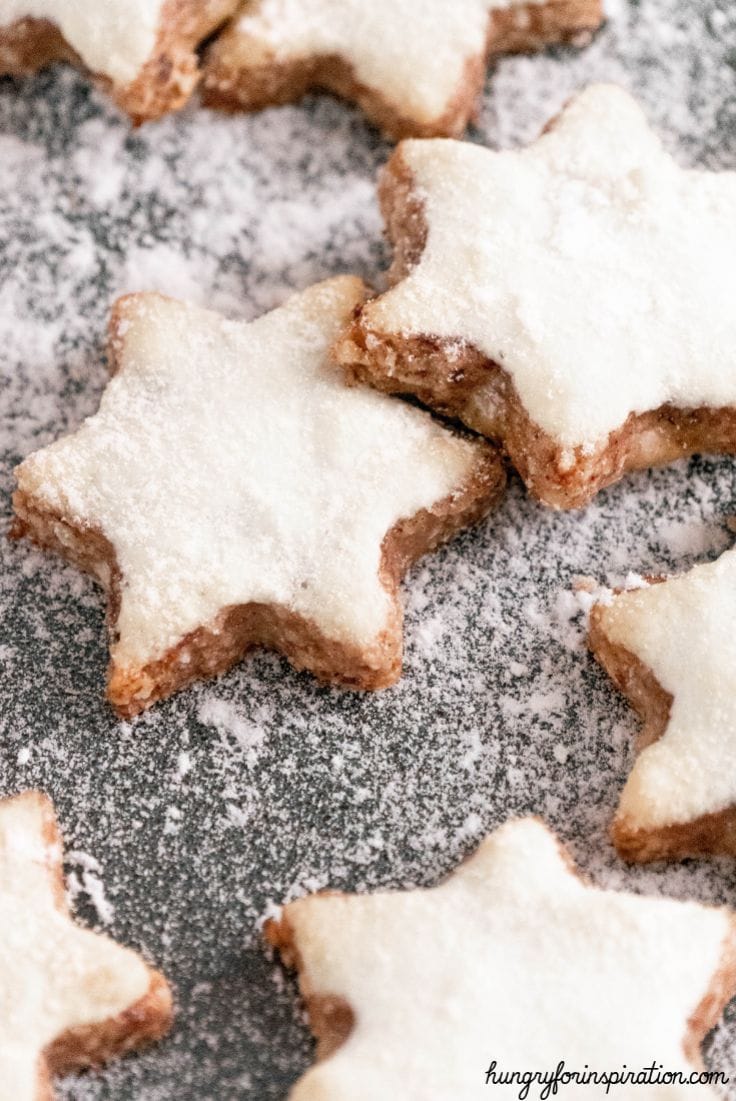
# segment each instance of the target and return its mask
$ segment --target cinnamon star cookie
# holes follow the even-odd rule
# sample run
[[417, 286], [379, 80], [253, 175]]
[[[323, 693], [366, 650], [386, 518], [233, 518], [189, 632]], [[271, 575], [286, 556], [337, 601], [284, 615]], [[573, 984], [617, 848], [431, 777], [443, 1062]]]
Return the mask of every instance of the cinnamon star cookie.
[[56, 60], [72, 61], [93, 73], [137, 124], [183, 106], [200, 78], [196, 47], [234, 11], [238, 0], [57, 0], [2, 0], [0, 7], [0, 74], [28, 74]]
[[228, 668], [256, 643], [272, 647], [324, 679], [363, 689], [388, 686], [400, 675], [402, 635], [398, 582], [406, 567], [420, 555], [485, 514], [503, 491], [504, 473], [498, 454], [482, 441], [462, 439], [419, 410], [368, 388], [350, 388], [329, 358], [330, 347], [365, 294], [361, 280], [343, 276], [311, 288], [249, 325], [154, 294], [132, 295], [117, 302], [111, 324], [111, 359], [115, 372], [98, 410], [77, 432], [28, 457], [17, 470], [16, 529], [93, 573], [109, 592], [111, 652], [108, 697], [121, 715], [129, 716], [193, 680]]
[[698, 566], [687, 573], [646, 587], [613, 595], [608, 602], [598, 603], [591, 612], [590, 641], [594, 653], [619, 688], [626, 694], [644, 721], [637, 759], [622, 795], [611, 833], [622, 856], [637, 861], [711, 853], [736, 854], [736, 563], [736, 550], [730, 550], [714, 562]]
[[[553, 835], [536, 818], [512, 821], [488, 837], [474, 855], [438, 887], [359, 896], [329, 892], [291, 902], [266, 927], [266, 937], [299, 972], [301, 988], [318, 1042], [318, 1062], [294, 1087], [289, 1101], [374, 1101], [385, 1098], [419, 1101], [482, 1101], [486, 1098], [519, 1098], [520, 1084], [498, 1084], [498, 1075], [510, 1072], [552, 1074], [562, 1059], [568, 1071], [640, 1072], [654, 1063], [686, 1078], [701, 1068], [699, 1046], [736, 987], [736, 914], [690, 902], [600, 890], [583, 882]], [[717, 1093], [707, 1085], [642, 1086], [618, 1085], [613, 1092], [624, 1101], [716, 1101]], [[559, 1087], [560, 1094], [588, 1101], [606, 1092], [605, 1087], [572, 1083]]]
[[361, 308], [336, 349], [347, 373], [387, 391], [413, 393], [430, 406], [456, 415], [477, 431], [500, 440], [533, 494], [548, 505], [564, 508], [580, 506], [628, 470], [671, 461], [694, 451], [736, 451], [736, 315], [732, 301], [732, 268], [736, 247], [736, 172], [683, 171], [663, 149], [634, 100], [622, 88], [592, 86], [576, 96], [545, 135], [524, 151], [496, 153], [472, 144], [438, 140], [402, 142], [390, 161], [379, 186], [385, 219], [396, 250], [390, 291]]
[[171, 1017], [171, 995], [164, 977], [149, 968], [140, 956], [105, 937], [76, 925], [68, 913], [63, 879], [61, 839], [50, 800], [35, 791], [0, 801], [0, 1098], [4, 1101], [51, 1101], [51, 1077], [100, 1064], [113, 1057], [160, 1038], [168, 1029]]
[[312, 87], [323, 87], [358, 103], [367, 115], [392, 137], [461, 135], [473, 113], [484, 82], [488, 57], [515, 50], [536, 49], [552, 42], [584, 40], [602, 21], [602, 0], [371, 0], [254, 0], [243, 5], [237, 16], [210, 49], [205, 65], [204, 100], [209, 105], [229, 109], [254, 109], [295, 100]]

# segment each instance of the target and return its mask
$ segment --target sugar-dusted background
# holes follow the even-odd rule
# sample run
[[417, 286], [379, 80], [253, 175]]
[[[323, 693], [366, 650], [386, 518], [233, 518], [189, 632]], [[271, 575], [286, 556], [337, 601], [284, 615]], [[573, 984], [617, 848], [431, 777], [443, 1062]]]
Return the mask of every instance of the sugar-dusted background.
[[[219, 680], [182, 693], [132, 724], [118, 723], [102, 699], [106, 652], [101, 594], [74, 570], [6, 538], [13, 464], [93, 412], [106, 379], [102, 353], [108, 305], [120, 292], [153, 288], [251, 318], [297, 289], [336, 272], [355, 272], [373, 281], [387, 262], [372, 182], [389, 149], [351, 108], [321, 97], [251, 117], [220, 118], [193, 106], [183, 114], [133, 133], [82, 77], [58, 68], [22, 83], [0, 79], [0, 496], [0, 795], [37, 785], [54, 796], [73, 858], [68, 869], [79, 915], [147, 953], [175, 983], [179, 1010], [175, 1031], [158, 1049], [61, 1088], [64, 1099], [132, 1101], [278, 1101], [310, 1059], [310, 1039], [298, 1012], [294, 983], [262, 949], [257, 924], [272, 903], [324, 885], [360, 889], [434, 883], [490, 829], [510, 815], [536, 811], [557, 829], [583, 867], [603, 883], [736, 904], [736, 868], [728, 859], [629, 871], [616, 859], [606, 829], [632, 758], [633, 715], [585, 650], [583, 613], [571, 585], [578, 574], [611, 583], [630, 570], [660, 573], [713, 556], [732, 541], [726, 521], [735, 510], [733, 460], [699, 460], [627, 479], [580, 514], [556, 515], [530, 502], [515, 481], [503, 507], [485, 524], [418, 566], [405, 583], [407, 666], [400, 685], [380, 695], [356, 696], [322, 688], [275, 656], [259, 653]], [[475, 139], [506, 148], [531, 139], [574, 89], [598, 78], [622, 82], [639, 96], [667, 144], [683, 164], [736, 169], [736, 9], [731, 0], [616, 0], [608, 24], [589, 48], [502, 61], [489, 76]], [[736, 1010], [709, 1043], [708, 1064], [736, 1075]]]

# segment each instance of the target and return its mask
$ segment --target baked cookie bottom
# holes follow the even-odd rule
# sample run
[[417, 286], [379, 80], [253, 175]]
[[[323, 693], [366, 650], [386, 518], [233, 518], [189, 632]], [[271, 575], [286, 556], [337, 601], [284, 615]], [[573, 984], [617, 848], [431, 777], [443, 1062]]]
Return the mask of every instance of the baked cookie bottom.
[[[199, 679], [212, 677], [230, 668], [254, 647], [262, 646], [281, 651], [297, 669], [306, 669], [324, 681], [362, 690], [387, 688], [400, 677], [402, 661], [402, 612], [398, 589], [402, 575], [415, 560], [467, 526], [483, 518], [504, 493], [505, 473], [499, 455], [490, 447], [482, 451], [471, 477], [459, 490], [433, 506], [399, 522], [385, 536], [382, 547], [381, 580], [391, 599], [391, 608], [385, 628], [368, 649], [350, 645], [325, 636], [314, 623], [284, 607], [255, 602], [223, 608], [215, 622], [198, 628], [153, 662], [140, 667], [121, 666], [112, 661], [107, 669], [107, 698], [121, 717], [131, 717], [157, 701]], [[12, 533], [16, 537], [27, 536], [43, 548], [55, 551], [79, 568], [92, 575], [108, 590], [108, 627], [111, 640], [115, 640], [121, 577], [112, 545], [101, 532], [76, 526], [63, 516], [45, 510], [42, 504], [19, 488], [13, 499], [16, 518]]]
[[466, 63], [462, 80], [446, 109], [439, 117], [428, 120], [412, 116], [359, 80], [351, 63], [337, 55], [298, 57], [282, 60], [258, 41], [230, 27], [212, 44], [205, 61], [202, 95], [205, 106], [227, 111], [253, 111], [298, 100], [311, 89], [323, 89], [358, 105], [367, 117], [391, 139], [396, 140], [406, 137], [460, 137], [475, 114], [491, 57], [507, 53], [539, 50], [547, 45], [580, 41], [599, 27], [604, 17], [600, 0], [549, 0], [544, 4], [530, 4], [512, 9], [495, 10], [491, 15], [485, 52]]
[[[736, 453], [736, 407], [679, 408], [669, 404], [640, 414], [631, 414], [623, 424], [594, 447], [564, 447], [530, 418], [507, 371], [472, 345], [429, 335], [408, 335], [371, 326], [369, 302], [357, 309], [353, 322], [336, 346], [336, 356], [350, 380], [369, 384], [387, 393], [414, 395], [428, 407], [457, 418], [476, 431], [500, 443], [532, 494], [544, 504], [561, 509], [582, 508], [603, 488], [621, 479], [628, 472], [670, 462], [697, 452]], [[413, 175], [399, 148], [388, 162], [379, 182], [379, 197], [389, 238], [395, 249], [389, 280], [393, 286], [405, 278], [418, 262], [424, 250], [428, 231], [422, 201], [415, 187]]]
[[[126, 85], [118, 85], [104, 75], [94, 74], [96, 81], [131, 118], [136, 125], [181, 108], [188, 101], [201, 76], [196, 48], [232, 14], [238, 0], [167, 0], [162, 9], [160, 29], [154, 51], [134, 81]], [[27, 18], [0, 29], [0, 74], [20, 76], [33, 73], [53, 62], [65, 61], [86, 70], [85, 64], [64, 38], [56, 25], [46, 20]]]
[[[173, 1015], [171, 991], [163, 975], [149, 968], [149, 986], [144, 995], [133, 1005], [115, 1017], [94, 1024], [66, 1030], [45, 1049], [41, 1062], [37, 1091], [37, 1101], [53, 1101], [52, 1078], [99, 1066], [112, 1059], [160, 1040], [169, 1030]], [[43, 838], [50, 850], [62, 852], [63, 843], [53, 806], [45, 795], [35, 792], [16, 797], [37, 800], [43, 817]], [[60, 861], [49, 867], [54, 903], [61, 914], [69, 915], [69, 908], [63, 874], [63, 865]]]
[[[110, 1060], [158, 1041], [169, 1031], [172, 1015], [172, 1000], [170, 991], [165, 979], [159, 972], [152, 972], [149, 988], [143, 997], [123, 1013], [102, 1023], [68, 1030], [47, 1048], [44, 1055], [49, 1075], [41, 1081], [40, 1099], [52, 1099], [49, 1076], [60, 1076], [100, 1065]], [[44, 1094], [44, 1086], [48, 1092]]]
[[[618, 812], [611, 826], [611, 836], [618, 852], [626, 861], [641, 862], [705, 855], [736, 855], [736, 804], [719, 812], [708, 814], [687, 822], [674, 822], [655, 829], [643, 829], [628, 816]], [[650, 669], [635, 655], [625, 648], [610, 641], [602, 627], [602, 611], [594, 607], [591, 612], [589, 631], [589, 644], [596, 658], [619, 689], [627, 698], [644, 723], [636, 743], [638, 753], [660, 739], [667, 729], [673, 697], [661, 686]]]

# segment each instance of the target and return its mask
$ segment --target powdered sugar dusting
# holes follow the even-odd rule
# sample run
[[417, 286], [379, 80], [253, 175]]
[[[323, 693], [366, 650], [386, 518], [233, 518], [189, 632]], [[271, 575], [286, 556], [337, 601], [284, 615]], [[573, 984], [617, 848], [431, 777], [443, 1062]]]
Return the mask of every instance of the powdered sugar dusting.
[[242, 716], [234, 704], [221, 699], [210, 698], [203, 701], [198, 710], [198, 720], [205, 725], [213, 728], [218, 734], [225, 752], [231, 748], [241, 756], [244, 763], [252, 767], [256, 763], [266, 737], [265, 727]]
[[75, 906], [80, 898], [86, 901], [93, 907], [99, 924], [106, 926], [113, 922], [115, 915], [114, 907], [107, 896], [102, 875], [102, 868], [98, 860], [87, 853], [73, 849], [65, 854], [65, 864], [73, 869], [69, 871], [66, 880], [68, 897], [71, 905]]
[[[62, 1086], [59, 1095], [75, 1101], [197, 1101], [235, 1097], [280, 1101], [312, 1055], [293, 983], [262, 948], [260, 923], [281, 901], [326, 885], [356, 889], [434, 883], [493, 826], [512, 814], [542, 813], [587, 870], [603, 884], [734, 903], [736, 879], [732, 860], [630, 870], [614, 857], [606, 832], [632, 761], [637, 719], [586, 650], [585, 616], [595, 593], [714, 557], [733, 540], [734, 463], [699, 459], [633, 477], [603, 494], [582, 514], [561, 515], [542, 510], [514, 482], [505, 504], [481, 527], [418, 565], [405, 584], [407, 649], [405, 679], [391, 691], [366, 697], [324, 688], [271, 654], [256, 653], [225, 678], [187, 690], [133, 723], [117, 723], [101, 698], [106, 654], [101, 594], [87, 578], [26, 545], [0, 540], [0, 784], [3, 794], [38, 784], [55, 797], [69, 850], [93, 854], [103, 870], [68, 864], [79, 885], [77, 911], [92, 924], [104, 922], [92, 875], [104, 884], [110, 932], [161, 965], [176, 986], [179, 1015], [173, 1035], [158, 1048]], [[355, 111], [323, 97], [249, 118], [216, 116], [192, 107], [180, 116], [133, 133], [81, 76], [60, 70], [23, 83], [0, 82], [0, 443], [5, 532], [12, 464], [95, 411], [107, 374], [101, 351], [111, 298], [127, 290], [158, 289], [194, 299], [235, 317], [252, 318], [282, 301], [288, 291], [343, 271], [376, 281], [387, 263], [372, 178], [389, 151]], [[635, 92], [681, 164], [736, 168], [735, 11], [726, 1], [649, 0], [646, 4], [615, 3], [611, 22], [588, 49], [504, 60], [494, 69], [474, 137], [506, 147], [531, 138], [574, 89], [594, 79], [619, 79]], [[708, 1063], [736, 1075], [733, 1012], [709, 1043]]]

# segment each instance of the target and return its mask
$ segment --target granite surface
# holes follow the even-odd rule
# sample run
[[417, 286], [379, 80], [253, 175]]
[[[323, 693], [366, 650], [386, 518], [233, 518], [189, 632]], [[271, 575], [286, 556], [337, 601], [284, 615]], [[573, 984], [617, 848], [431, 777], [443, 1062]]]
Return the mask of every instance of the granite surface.
[[[572, 586], [580, 575], [611, 585], [631, 571], [661, 574], [712, 557], [732, 542], [728, 519], [734, 512], [734, 460], [699, 459], [635, 477], [603, 493], [582, 513], [558, 515], [529, 501], [517, 482], [489, 521], [420, 564], [406, 580], [406, 671], [398, 687], [363, 697], [324, 688], [274, 655], [259, 652], [221, 679], [181, 693], [133, 723], [118, 723], [102, 699], [106, 650], [101, 593], [75, 571], [23, 544], [0, 539], [0, 794], [38, 785], [54, 797], [73, 858], [67, 867], [79, 917], [142, 949], [175, 983], [179, 1013], [173, 1035], [155, 1050], [60, 1086], [60, 1097], [86, 1101], [281, 1100], [312, 1054], [292, 980], [263, 949], [258, 924], [274, 903], [326, 884], [355, 889], [434, 883], [491, 828], [513, 814], [539, 812], [561, 834], [582, 866], [601, 883], [719, 902], [736, 902], [736, 868], [728, 859], [629, 870], [615, 858], [606, 831], [632, 759], [633, 714], [586, 651], [584, 609]], [[324, 96], [252, 117], [221, 118], [197, 108], [134, 133], [81, 76], [60, 67], [23, 82], [0, 80], [0, 488], [5, 531], [14, 463], [94, 411], [105, 381], [104, 330], [110, 302], [122, 291], [154, 288], [250, 318], [297, 289], [335, 272], [354, 272], [376, 282], [387, 261], [372, 182], [389, 149], [354, 110]], [[589, 48], [502, 61], [489, 76], [475, 140], [506, 147], [531, 139], [575, 88], [596, 79], [614, 79], [635, 91], [681, 164], [736, 169], [736, 8], [731, 0], [617, 0], [608, 23]], [[736, 1077], [736, 1009], [708, 1042], [707, 1063]]]

